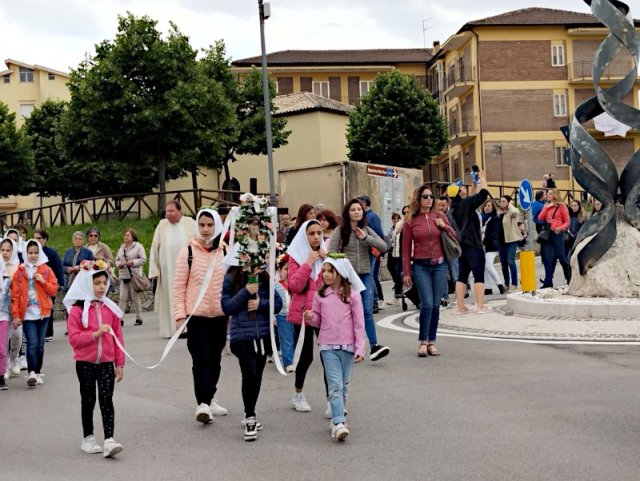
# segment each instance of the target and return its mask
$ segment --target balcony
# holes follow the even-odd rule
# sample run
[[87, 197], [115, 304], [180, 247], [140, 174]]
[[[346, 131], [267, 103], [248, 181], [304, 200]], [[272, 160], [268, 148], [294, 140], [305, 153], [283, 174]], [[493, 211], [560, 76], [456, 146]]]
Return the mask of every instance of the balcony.
[[[588, 61], [569, 63], [568, 66], [568, 71], [569, 81], [575, 83], [592, 83], [593, 79], [592, 72], [592, 62]], [[606, 82], [611, 80], [611, 82], [621, 80], [635, 68], [633, 62], [627, 61], [611, 62], [601, 77], [601, 80]]]
[[466, 67], [463, 65], [459, 65], [448, 69], [446, 78], [444, 94], [450, 98], [459, 97], [474, 87], [476, 79], [476, 71], [475, 67]]
[[461, 119], [454, 118], [449, 121], [449, 133], [450, 139], [449, 144], [452, 146], [464, 144], [477, 136], [476, 126], [475, 128], [476, 118], [474, 117], [464, 117]]

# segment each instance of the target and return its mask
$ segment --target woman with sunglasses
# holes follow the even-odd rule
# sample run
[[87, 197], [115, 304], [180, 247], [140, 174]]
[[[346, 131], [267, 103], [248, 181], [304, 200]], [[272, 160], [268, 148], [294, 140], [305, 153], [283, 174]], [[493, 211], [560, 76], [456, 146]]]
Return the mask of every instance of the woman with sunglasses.
[[90, 250], [93, 254], [96, 260], [103, 260], [111, 265], [113, 265], [114, 258], [112, 252], [108, 246], [108, 245], [100, 241], [100, 230], [96, 227], [90, 227], [87, 232], [88, 244], [87, 242], [86, 248]]
[[437, 329], [439, 320], [441, 297], [446, 288], [448, 266], [444, 255], [441, 242], [441, 236], [443, 231], [453, 239], [456, 239], [456, 233], [444, 214], [436, 211], [434, 195], [428, 187], [424, 185], [414, 191], [409, 210], [404, 222], [402, 243], [403, 279], [405, 286], [410, 287], [415, 282], [420, 298], [420, 321], [418, 357], [425, 357], [429, 355], [437, 357], [440, 353], [435, 345]]

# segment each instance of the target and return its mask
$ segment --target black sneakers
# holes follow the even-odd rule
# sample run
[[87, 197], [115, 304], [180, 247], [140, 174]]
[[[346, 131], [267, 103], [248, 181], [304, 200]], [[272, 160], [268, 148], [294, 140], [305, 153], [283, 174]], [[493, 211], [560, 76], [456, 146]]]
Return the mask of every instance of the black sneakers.
[[255, 417], [250, 417], [245, 419], [245, 426], [244, 441], [256, 441], [258, 434], [258, 429], [256, 419]]
[[4, 374], [0, 375], [0, 391], [8, 390], [9, 388], [5, 381], [4, 376]]
[[376, 361], [388, 355], [390, 351], [388, 347], [381, 345], [375, 345], [371, 347], [370, 354], [370, 360], [372, 361]]

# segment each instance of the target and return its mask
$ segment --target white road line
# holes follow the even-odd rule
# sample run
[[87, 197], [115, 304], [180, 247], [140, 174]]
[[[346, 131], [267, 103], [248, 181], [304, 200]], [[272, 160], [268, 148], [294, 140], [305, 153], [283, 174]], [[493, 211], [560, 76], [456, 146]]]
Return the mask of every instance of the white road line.
[[[466, 335], [443, 331], [444, 332], [438, 332], [438, 336], [485, 341], [512, 342], [528, 344], [555, 345], [587, 345], [610, 346], [640, 346], [640, 341], [605, 341], [557, 340], [543, 340], [506, 338], [476, 335]], [[385, 317], [375, 323], [382, 327], [401, 332], [417, 334], [418, 330], [400, 326], [393, 324], [396, 320], [418, 312], [419, 311], [409, 311]]]

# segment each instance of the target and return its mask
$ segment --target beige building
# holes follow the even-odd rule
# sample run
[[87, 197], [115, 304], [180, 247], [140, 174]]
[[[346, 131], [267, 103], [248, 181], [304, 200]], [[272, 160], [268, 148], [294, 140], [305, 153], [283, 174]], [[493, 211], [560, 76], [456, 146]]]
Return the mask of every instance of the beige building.
[[[559, 129], [570, 122], [573, 111], [581, 102], [594, 95], [591, 75], [591, 64], [596, 50], [608, 32], [591, 14], [541, 8], [527, 8], [467, 23], [443, 44], [435, 43], [428, 84], [434, 96], [438, 99], [449, 126], [450, 142], [448, 148], [434, 161], [430, 173], [430, 180], [453, 181], [461, 179], [470, 184], [469, 172], [473, 164], [485, 167], [490, 184], [516, 186], [522, 178], [529, 178], [539, 188], [544, 173], [554, 173], [559, 188], [580, 189], [572, 177], [570, 168], [563, 163], [563, 155], [568, 145]], [[598, 139], [620, 169], [640, 146], [640, 133], [633, 130], [624, 137], [605, 138], [590, 122], [587, 126], [593, 136]], [[623, 51], [603, 75], [604, 86], [611, 86], [635, 68], [632, 59]], [[625, 101], [638, 108], [638, 83], [634, 91]]]

